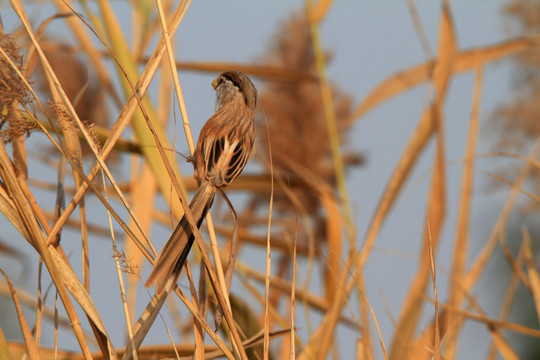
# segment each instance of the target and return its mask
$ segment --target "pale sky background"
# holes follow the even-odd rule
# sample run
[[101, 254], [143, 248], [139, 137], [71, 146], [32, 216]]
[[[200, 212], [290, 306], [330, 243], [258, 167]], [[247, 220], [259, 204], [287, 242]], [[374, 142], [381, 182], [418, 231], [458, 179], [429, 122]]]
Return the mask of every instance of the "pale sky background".
[[[321, 27], [323, 46], [335, 54], [328, 68], [329, 78], [354, 98], [356, 104], [389, 75], [425, 61], [425, 56], [405, 2], [401, 0], [366, 1], [336, 0]], [[303, 9], [304, 1], [193, 1], [176, 35], [177, 60], [228, 61], [248, 63], [261, 56], [271, 36], [292, 11]], [[394, 327], [385, 307], [387, 302], [392, 317], [396, 318], [417, 265], [417, 259], [423, 228], [426, 196], [433, 159], [433, 142], [431, 142], [377, 239], [376, 248], [367, 265], [365, 275], [368, 298], [377, 316], [385, 342], [389, 346]], [[367, 165], [350, 172], [347, 181], [358, 233], [357, 246], [362, 244], [366, 229], [388, 180], [419, 119], [425, 100], [427, 86], [421, 86], [382, 104], [357, 122], [350, 137], [352, 147], [367, 154]], [[452, 247], [462, 166], [458, 160], [463, 158], [472, 97], [473, 73], [465, 73], [453, 77], [445, 110], [445, 119], [449, 205], [441, 244], [438, 251], [438, 287], [440, 300], [446, 300], [447, 275]], [[496, 43], [507, 38], [500, 13], [504, 0], [456, 0], [451, 2], [459, 48], [464, 49]], [[488, 179], [477, 171], [475, 178], [476, 197], [473, 206], [470, 258], [474, 258], [489, 234], [506, 193], [486, 195], [483, 187]], [[209, 84], [215, 74], [181, 73], [180, 77], [194, 136], [214, 109], [214, 93]], [[481, 114], [482, 126], [496, 105], [510, 95], [510, 75], [508, 61], [485, 67]], [[484, 326], [471, 323], [463, 331], [459, 359], [485, 358], [490, 339]], [[423, 0], [416, 2], [420, 17], [430, 43], [432, 53], [436, 53], [441, 1]], [[491, 317], [498, 316], [498, 306], [489, 300], [502, 297], [493, 284], [493, 275], [486, 275], [474, 293]], [[92, 264], [98, 278], [111, 272], [110, 244], [99, 240], [93, 259], [103, 257], [103, 267]], [[103, 317], [116, 346], [122, 344], [124, 323], [116, 317]], [[1, 3], [0, 10], [7, 30], [14, 27], [15, 22], [9, 4]], [[120, 311], [119, 303], [111, 305], [110, 299], [97, 297], [97, 308], [104, 309], [112, 305], [112, 311]], [[488, 151], [488, 140], [482, 127], [478, 149], [481, 154]], [[477, 170], [493, 170], [493, 163], [488, 159], [478, 159]], [[116, 279], [109, 287], [93, 281], [92, 291], [113, 290], [116, 286]], [[0, 256], [0, 266], [17, 271], [20, 266]], [[187, 153], [182, 131], [179, 127], [177, 151]], [[160, 328], [145, 343], [166, 341]], [[423, 325], [431, 319], [432, 308], [425, 310]], [[43, 19], [51, 14], [51, 13], [33, 12], [35, 19]], [[15, 239], [21, 238], [10, 229], [3, 236]], [[27, 251], [29, 246], [19, 241], [15, 246]], [[355, 339], [351, 337], [348, 349], [352, 349]], [[35, 289], [35, 283], [29, 283], [27, 289]], [[37, 269], [31, 268], [33, 278]], [[116, 3], [118, 10], [124, 5]], [[4, 326], [0, 315], [0, 326]]]

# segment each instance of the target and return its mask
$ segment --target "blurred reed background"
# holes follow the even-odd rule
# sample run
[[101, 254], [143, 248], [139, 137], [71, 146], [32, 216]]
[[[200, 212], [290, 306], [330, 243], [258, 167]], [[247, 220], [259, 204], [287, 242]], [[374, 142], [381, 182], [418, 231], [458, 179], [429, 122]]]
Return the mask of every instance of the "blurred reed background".
[[[325, 21], [338, 2], [308, 0], [291, 13], [284, 13], [258, 57], [232, 63], [226, 56], [209, 61], [179, 60], [183, 44], [176, 37], [197, 38], [183, 32], [182, 23], [190, 11], [191, 1], [79, 2], [64, 1], [24, 2], [13, 0], [3, 6], [14, 16], [0, 36], [1, 105], [0, 208], [5, 235], [0, 235], [1, 283], [0, 358], [155, 358], [170, 357], [268, 359], [294, 358], [307, 359], [456, 359], [465, 357], [472, 341], [465, 329], [475, 323], [486, 359], [538, 358], [539, 351], [540, 277], [538, 269], [539, 150], [538, 89], [539, 1], [507, 1], [500, 12], [508, 27], [505, 41], [468, 48], [459, 46], [452, 1], [438, 3], [436, 44], [432, 46], [419, 13], [422, 5], [410, 0], [401, 4], [422, 47], [424, 61], [414, 66], [403, 65], [364, 94], [352, 93], [328, 74], [335, 55], [331, 46], [323, 41]], [[143, 287], [152, 259], [170, 235], [196, 185], [186, 159], [202, 123], [214, 110], [207, 102], [208, 115], [192, 114], [184, 79], [195, 76], [198, 84], [210, 90], [210, 79], [225, 70], [240, 70], [254, 78], [259, 91], [256, 152], [244, 172], [227, 191], [237, 216], [232, 216], [227, 202], [219, 196], [201, 235], [206, 245], [193, 252], [174, 295], [157, 297]], [[418, 113], [403, 148], [396, 150], [389, 141], [397, 127], [380, 136], [380, 147], [399, 153], [394, 164], [377, 164], [391, 170], [388, 177], [361, 184], [350, 183], [350, 173], [366, 166], [370, 149], [354, 141], [354, 126], [371, 111], [390, 106], [392, 98], [421, 88], [426, 101], [407, 105]], [[417, 209], [419, 201], [403, 196], [416, 166], [427, 158], [429, 163], [421, 188], [421, 211], [405, 214], [422, 222], [421, 236], [411, 236], [398, 227], [390, 230], [410, 245], [414, 267], [405, 278], [391, 256], [379, 261], [377, 242], [397, 204]], [[509, 57], [514, 81], [491, 114], [482, 114], [487, 65]], [[453, 81], [464, 73], [471, 74], [469, 117], [456, 119], [449, 99]], [[502, 198], [488, 227], [478, 222], [473, 201], [487, 197]], [[491, 281], [506, 289], [495, 299], [478, 298], [480, 278], [494, 266]], [[385, 185], [376, 205], [367, 209], [353, 197], [358, 187], [372, 193], [376, 183]], [[367, 289], [370, 279], [405, 290], [397, 302]], [[447, 153], [456, 138], [447, 132], [449, 118], [463, 124], [461, 153]], [[448, 175], [451, 165], [462, 170], [458, 182]], [[491, 151], [479, 153], [479, 140], [490, 144]], [[492, 160], [480, 170], [477, 163], [486, 157]], [[489, 179], [479, 188], [478, 175]], [[438, 251], [444, 238], [448, 238], [444, 251]]]

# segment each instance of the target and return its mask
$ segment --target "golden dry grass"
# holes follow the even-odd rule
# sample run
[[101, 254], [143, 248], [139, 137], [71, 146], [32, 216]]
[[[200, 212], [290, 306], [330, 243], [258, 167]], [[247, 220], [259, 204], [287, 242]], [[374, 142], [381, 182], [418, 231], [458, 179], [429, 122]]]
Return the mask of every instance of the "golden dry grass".
[[[0, 328], [0, 359], [29, 358], [91, 359], [136, 359], [188, 356], [198, 359], [219, 357], [249, 359], [285, 358], [316, 359], [350, 357], [341, 349], [354, 350], [357, 359], [374, 359], [378, 353], [389, 359], [456, 359], [460, 344], [459, 337], [467, 322], [480, 322], [493, 341], [489, 357], [517, 358], [517, 351], [506, 335], [508, 330], [539, 339], [539, 330], [506, 321], [518, 283], [524, 284], [540, 314], [540, 279], [528, 232], [524, 230], [520, 253], [515, 257], [505, 244], [504, 230], [527, 181], [540, 169], [538, 133], [532, 151], [522, 162], [497, 221], [477, 257], [472, 259], [468, 252], [479, 123], [484, 67], [499, 59], [537, 48], [540, 37], [535, 35], [472, 49], [459, 48], [450, 5], [444, 1], [440, 14], [437, 52], [423, 63], [390, 75], [357, 104], [325, 74], [330, 57], [323, 49], [319, 29], [333, 1], [306, 2], [306, 11], [289, 16], [258, 64], [178, 62], [174, 57], [174, 37], [191, 2], [130, 2], [133, 19], [141, 27], [125, 30], [109, 1], [98, 0], [96, 13], [85, 7], [78, 14], [64, 0], [51, 1], [61, 14], [37, 26], [28, 20], [26, 6], [16, 0], [10, 0], [21, 28], [15, 33], [0, 35], [0, 106], [2, 126], [0, 152], [0, 210], [40, 259], [40, 270], [49, 274], [61, 306], [44, 307], [40, 272], [38, 290], [31, 295], [16, 286], [4, 272], [0, 292], [14, 302], [24, 344], [4, 340], [5, 329]], [[242, 175], [231, 188], [249, 196], [237, 220], [216, 210], [218, 221], [207, 218], [205, 231], [195, 231], [198, 249], [183, 281], [190, 285], [168, 296], [140, 297], [141, 272], [155, 257], [153, 226], [172, 224], [183, 215], [188, 202], [186, 191], [194, 189], [194, 181], [179, 171], [165, 119], [171, 118], [171, 93], [176, 94], [187, 146], [192, 153], [194, 145], [178, 72], [196, 71], [214, 73], [232, 68], [263, 79], [257, 120], [259, 173]], [[381, 333], [378, 317], [365, 290], [364, 269], [383, 225], [429, 143], [433, 141], [431, 178], [418, 266], [400, 308], [391, 336]], [[424, 108], [379, 201], [364, 239], [354, 224], [347, 186], [347, 170], [362, 163], [363, 157], [346, 141], [352, 125], [369, 111], [421, 84], [427, 84], [434, 97]], [[448, 299], [438, 295], [437, 251], [447, 214], [448, 186], [444, 107], [451, 79], [461, 72], [474, 72], [475, 79], [459, 195], [458, 223], [454, 226]], [[472, 294], [498, 243], [513, 268], [500, 318], [489, 317]], [[100, 232], [110, 240], [118, 280], [115, 293], [89, 292], [92, 279], [91, 236]], [[104, 297], [122, 301], [122, 310], [113, 321], [125, 323], [125, 343], [114, 345], [97, 304]], [[44, 321], [53, 320], [55, 346], [58, 328], [72, 333], [77, 340], [77, 352], [40, 346]], [[50, 21], [64, 21], [77, 43], [69, 45], [53, 42], [43, 34]], [[141, 345], [160, 317], [165, 304], [171, 317], [167, 322], [172, 328], [160, 333], [163, 345]], [[27, 139], [31, 131], [42, 132], [51, 151], [32, 159]], [[265, 263], [258, 266], [237, 257], [238, 248], [265, 249]], [[57, 172], [57, 177], [33, 179], [27, 172], [33, 161], [44, 162]], [[65, 255], [64, 231], [77, 231], [79, 256]], [[114, 151], [122, 155], [115, 160], [129, 162], [129, 174], [120, 179], [111, 161]], [[88, 202], [106, 211], [109, 223], [93, 224]], [[356, 338], [355, 344], [343, 344], [337, 334], [341, 325]], [[57, 196], [53, 206], [43, 206], [37, 195], [41, 190]], [[426, 307], [433, 315], [433, 321], [423, 325], [419, 318]], [[35, 310], [35, 319], [21, 312], [21, 303]], [[298, 327], [307, 328], [307, 341], [298, 335]], [[116, 114], [104, 105], [105, 98], [117, 107]], [[86, 65], [97, 75], [91, 82], [86, 73]], [[322, 283], [322, 292], [313, 291], [312, 282]], [[0, 252], [9, 255], [14, 254], [7, 243]], [[305, 325], [295, 322], [300, 312], [306, 319]], [[419, 37], [425, 36], [416, 18]], [[152, 83], [155, 94], [145, 96]], [[231, 290], [232, 277], [240, 284]], [[38, 72], [37, 83], [29, 80]], [[134, 42], [129, 49], [126, 37]], [[183, 338], [179, 344], [175, 331]]]

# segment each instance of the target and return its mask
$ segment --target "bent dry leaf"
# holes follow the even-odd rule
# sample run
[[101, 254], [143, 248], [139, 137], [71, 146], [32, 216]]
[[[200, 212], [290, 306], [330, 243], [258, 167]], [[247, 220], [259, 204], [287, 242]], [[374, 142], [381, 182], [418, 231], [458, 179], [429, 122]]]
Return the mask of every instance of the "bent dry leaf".
[[[437, 66], [438, 60], [432, 60], [422, 64], [414, 66], [399, 72], [389, 77], [373, 89], [361, 102], [351, 116], [351, 119], [358, 119], [377, 106], [386, 101], [429, 80], [433, 69]], [[458, 52], [453, 63], [452, 72], [456, 74], [467, 71], [473, 70], [481, 64], [485, 65], [499, 60], [505, 57], [510, 56], [537, 46], [540, 42], [540, 36], [521, 38], [489, 46]]]
[[38, 347], [33, 337], [30, 329], [22, 311], [22, 308], [20, 304], [13, 285], [8, 277], [1, 268], [0, 271], [4, 277], [8, 285], [15, 307], [21, 330], [25, 344], [27, 354], [28, 354], [31, 360], [41, 360], [39, 352]]
[[61, 275], [66, 288], [71, 294], [84, 311], [91, 325], [99, 345], [102, 350], [104, 355], [108, 353], [108, 358], [112, 359], [116, 359], [116, 353], [108, 335], [99, 313], [92, 299], [82, 284], [79, 279], [65, 259], [54, 247], [50, 246], [50, 253], [58, 269], [59, 274]]
[[[424, 294], [429, 278], [431, 266], [429, 253], [432, 247], [434, 254], [437, 247], [445, 216], [446, 196], [446, 166], [444, 142], [443, 115], [442, 111], [447, 89], [452, 72], [452, 66], [457, 46], [450, 10], [447, 6], [443, 6], [440, 23], [438, 58], [439, 62], [433, 73], [433, 85], [436, 91], [434, 103], [426, 109], [424, 118], [431, 123], [436, 132], [436, 150], [434, 161], [433, 175], [429, 192], [420, 263], [400, 312], [400, 317], [396, 325], [390, 353], [390, 359], [399, 359], [410, 350], [410, 346], [418, 324], [424, 301]], [[423, 357], [419, 354], [409, 354], [418, 359], [433, 356], [426, 353]], [[429, 345], [433, 346], [431, 340]]]

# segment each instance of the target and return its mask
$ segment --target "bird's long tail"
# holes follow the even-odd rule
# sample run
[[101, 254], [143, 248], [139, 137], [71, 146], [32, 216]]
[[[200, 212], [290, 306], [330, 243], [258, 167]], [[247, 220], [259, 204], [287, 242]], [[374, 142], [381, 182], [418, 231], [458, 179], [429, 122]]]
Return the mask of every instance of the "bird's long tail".
[[[154, 263], [154, 268], [144, 285], [148, 288], [156, 283], [156, 293], [160, 294], [164, 291], [170, 292], [174, 287], [178, 279], [184, 264], [191, 249], [194, 239], [193, 233], [185, 215], [184, 215], [159, 254]], [[206, 182], [200, 185], [189, 206], [193, 215], [194, 220], [199, 228], [212, 203], [217, 189]]]

